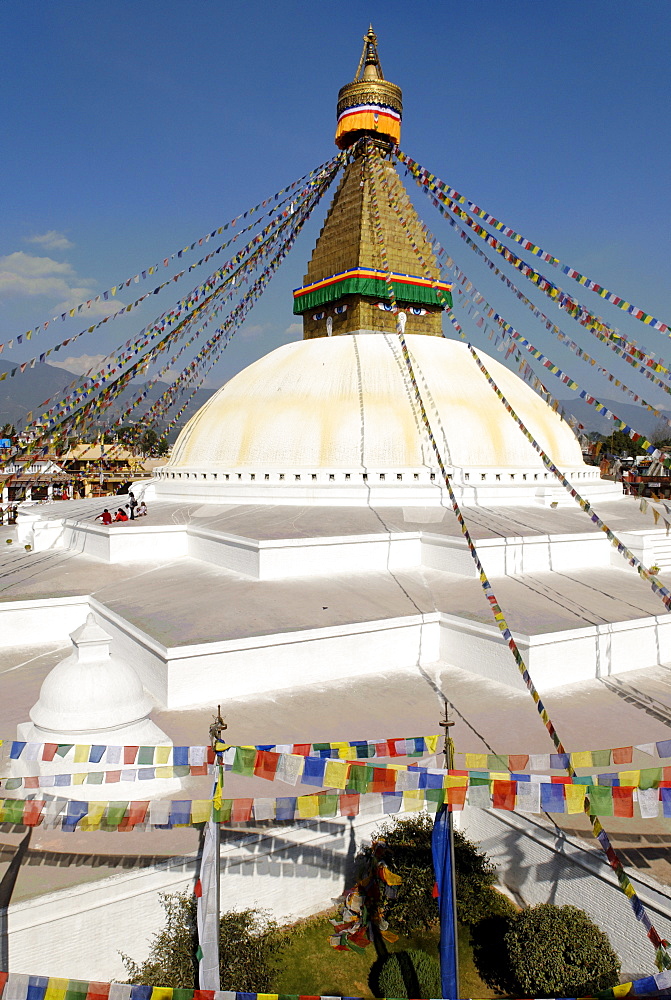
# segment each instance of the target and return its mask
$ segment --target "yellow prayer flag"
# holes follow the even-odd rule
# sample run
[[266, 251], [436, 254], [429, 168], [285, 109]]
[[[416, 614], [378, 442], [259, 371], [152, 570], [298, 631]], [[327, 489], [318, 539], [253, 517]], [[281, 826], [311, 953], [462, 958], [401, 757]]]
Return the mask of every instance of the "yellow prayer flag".
[[191, 807], [191, 820], [193, 824], [207, 822], [211, 819], [211, 811], [212, 803], [208, 798], [207, 800], [192, 800]]
[[49, 978], [47, 986], [44, 995], [44, 1000], [63, 1000], [67, 992], [69, 980], [67, 980], [56, 978]]
[[423, 809], [425, 804], [425, 796], [423, 790], [415, 789], [410, 790], [405, 790], [403, 793], [403, 809], [406, 811], [419, 811]]
[[87, 776], [87, 772], [79, 772], [73, 774], [73, 785], [80, 785], [84, 783]]
[[344, 789], [347, 784], [347, 778], [349, 767], [349, 761], [334, 760], [328, 759], [325, 764], [324, 777], [324, 783], [326, 787], [340, 789]]
[[76, 745], [73, 760], [75, 763], [88, 762], [91, 746], [89, 745]]
[[427, 748], [429, 754], [435, 754], [440, 736], [436, 735], [435, 735], [425, 737]]
[[257, 993], [257, 1000], [279, 1000], [279, 995], [275, 994], [267, 994]]
[[620, 786], [639, 787], [641, 772], [640, 770], [632, 770], [628, 771], [623, 771], [619, 773]]
[[162, 766], [156, 767], [155, 772], [155, 777], [162, 779], [168, 779], [174, 777], [174, 768], [170, 765]]
[[581, 785], [572, 785], [566, 784], [564, 787], [566, 803], [566, 811], [570, 814], [576, 814], [584, 811], [584, 803], [587, 786]]
[[297, 805], [299, 818], [306, 819], [317, 817], [319, 814], [319, 803], [316, 795], [310, 795], [298, 796], [297, 801]]
[[88, 812], [86, 816], [81, 819], [79, 826], [82, 831], [91, 831], [99, 829], [106, 808], [108, 804], [107, 802], [97, 802], [99, 803], [90, 802], [88, 808]]
[[490, 780], [504, 780], [508, 781], [513, 780], [511, 777], [511, 773], [507, 771], [505, 772], [495, 772], [491, 771], [489, 776]]
[[172, 753], [172, 746], [157, 746], [155, 750], [155, 763], [159, 765], [163, 764], [167, 764]]
[[467, 776], [457, 776], [447, 774], [444, 783], [445, 788], [466, 787], [468, 784], [468, 780]]
[[624, 893], [628, 898], [632, 898], [635, 894], [634, 886], [629, 881], [624, 889]]
[[574, 768], [580, 768], [591, 767], [593, 764], [593, 760], [591, 751], [586, 751], [582, 752], [576, 752], [570, 754], [571, 763]]
[[165, 987], [152, 987], [151, 1000], [172, 1000], [173, 994], [173, 988]]
[[616, 985], [611, 988], [614, 997], [624, 997], [629, 995], [633, 983], [629, 982], [628, 983], [620, 984]]
[[486, 769], [487, 765], [487, 754], [465, 753], [465, 766], [467, 770], [475, 769], [474, 770]]

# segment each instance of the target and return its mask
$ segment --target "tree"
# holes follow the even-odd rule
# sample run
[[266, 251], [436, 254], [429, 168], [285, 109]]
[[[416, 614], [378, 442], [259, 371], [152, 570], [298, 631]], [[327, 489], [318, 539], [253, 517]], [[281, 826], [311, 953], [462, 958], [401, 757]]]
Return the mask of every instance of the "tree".
[[612, 434], [602, 435], [598, 435], [598, 440], [602, 442], [601, 454], [607, 454], [609, 453], [621, 456], [628, 455], [639, 455], [646, 454], [640, 443], [635, 442], [626, 434], [620, 430], [614, 430]]
[[[384, 860], [392, 872], [403, 880], [396, 890], [396, 897], [386, 903], [385, 915], [392, 930], [406, 935], [420, 929], [428, 929], [438, 918], [437, 902], [433, 895], [435, 880], [431, 849], [433, 818], [424, 813], [402, 818], [393, 818], [374, 831], [373, 839], [385, 841], [386, 847]], [[488, 916], [515, 908], [510, 902], [493, 888], [496, 880], [496, 867], [479, 848], [459, 831], [454, 830], [457, 914], [460, 923], [471, 925]], [[358, 858], [363, 865], [370, 853], [370, 847], [363, 847]]]
[[620, 963], [605, 933], [596, 926], [585, 912], [573, 906], [545, 903], [513, 913], [485, 920], [473, 929], [474, 960], [481, 978], [499, 993], [515, 996], [591, 996], [616, 984], [619, 980]]
[[[277, 924], [263, 913], [253, 909], [230, 911], [220, 915], [220, 969], [221, 989], [245, 992], [269, 992], [276, 967], [276, 959], [289, 940]], [[161, 902], [167, 917], [164, 927], [153, 936], [149, 957], [139, 965], [125, 954], [121, 954], [128, 978], [135, 985], [162, 986], [195, 989], [197, 968], [195, 957], [197, 942], [195, 898], [189, 893], [161, 894]]]

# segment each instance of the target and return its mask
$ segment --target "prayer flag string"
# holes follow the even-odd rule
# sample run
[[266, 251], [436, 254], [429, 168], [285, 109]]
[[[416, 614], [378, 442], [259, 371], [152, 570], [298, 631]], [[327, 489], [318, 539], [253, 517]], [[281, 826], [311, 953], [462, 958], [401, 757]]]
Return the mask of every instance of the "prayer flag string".
[[506, 237], [521, 245], [523, 249], [531, 253], [560, 270], [569, 277], [648, 326], [663, 333], [670, 334], [669, 326], [618, 296], [596, 282], [567, 265], [495, 218], [434, 175], [429, 173], [414, 160], [398, 149], [396, 153], [398, 160], [403, 163], [415, 177], [419, 178], [431, 190], [438, 190], [448, 199], [458, 204], [465, 204], [473, 213]]
[[[287, 194], [270, 212], [264, 213], [243, 229], [233, 238], [195, 264], [189, 266], [189, 271], [210, 259], [216, 254], [236, 241], [239, 236], [257, 226], [263, 218], [273, 214], [279, 207], [291, 199], [291, 192], [317, 175], [330, 170], [337, 161], [341, 165], [344, 161], [344, 153], [339, 153], [335, 157], [319, 166], [262, 202], [200, 238], [163, 258], [161, 262], [140, 270], [137, 274], [121, 281], [92, 298], [83, 302], [21, 334], [6, 343], [0, 344], [0, 354], [5, 347], [11, 349], [15, 342], [19, 346], [24, 339], [29, 341], [33, 336], [43, 332], [54, 322], [76, 316], [93, 305], [114, 298], [121, 289], [129, 287], [132, 283], [137, 284], [158, 272], [161, 266], [168, 267], [171, 260], [178, 258], [200, 246], [207, 243], [216, 236], [233, 227], [241, 220], [245, 219]], [[112, 315], [72, 338], [65, 344], [87, 332], [91, 332], [103, 323], [116, 318], [129, 310], [125, 307]], [[177, 278], [173, 277], [159, 287], [164, 287]], [[145, 295], [141, 299], [134, 303], [133, 308], [149, 296]], [[183, 271], [177, 276], [181, 277], [187, 271]], [[147, 294], [157, 294], [155, 290]]]

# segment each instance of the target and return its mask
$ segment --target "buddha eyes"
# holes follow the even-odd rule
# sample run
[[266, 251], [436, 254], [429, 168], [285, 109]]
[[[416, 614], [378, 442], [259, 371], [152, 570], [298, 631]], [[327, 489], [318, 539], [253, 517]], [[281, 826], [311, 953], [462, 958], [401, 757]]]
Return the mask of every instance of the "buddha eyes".
[[427, 311], [425, 308], [419, 307], [413, 307], [409, 310], [415, 315], [426, 315]]
[[335, 307], [334, 312], [338, 315], [344, 314], [347, 310], [347, 304], [342, 304]]
[[389, 312], [393, 311], [392, 305], [384, 302], [378, 302], [377, 305], [378, 309]]
[[319, 321], [324, 319], [326, 314], [325, 312], [320, 312], [312, 315], [314, 316], [312, 317], [314, 321]]

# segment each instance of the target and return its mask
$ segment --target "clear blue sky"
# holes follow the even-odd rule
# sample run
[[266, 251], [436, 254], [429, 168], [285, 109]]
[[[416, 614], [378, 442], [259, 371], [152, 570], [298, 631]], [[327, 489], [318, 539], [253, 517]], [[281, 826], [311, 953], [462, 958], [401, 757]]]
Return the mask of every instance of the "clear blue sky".
[[[222, 224], [331, 156], [338, 87], [352, 79], [369, 19], [376, 29], [385, 76], [402, 86], [404, 97], [402, 148], [473, 200], [565, 261], [667, 322], [671, 322], [669, 133], [671, 7], [667, 1], [489, 0], [412, 4], [394, 0], [332, 3], [266, 2], [235, 4], [214, 0], [4, 0], [0, 5], [3, 103], [0, 234], [0, 343], [50, 317], [62, 305], [102, 291]], [[210, 384], [220, 383], [249, 362], [296, 336], [290, 290], [300, 284], [326, 204], [218, 365]], [[141, 311], [73, 344], [73, 354], [100, 355], [122, 342], [178, 296], [170, 289]], [[671, 343], [583, 290], [584, 301], [657, 353], [671, 360]], [[550, 348], [550, 338], [485, 274], [483, 288], [495, 305], [543, 348]], [[0, 355], [20, 362], [89, 324], [79, 319], [57, 324], [29, 345]], [[455, 242], [427, 201], [418, 196], [421, 214], [468, 272], [480, 280], [474, 256]], [[576, 324], [564, 318], [563, 328], [601, 358], [613, 358]], [[558, 347], [551, 351], [593, 390], [598, 383]]]

